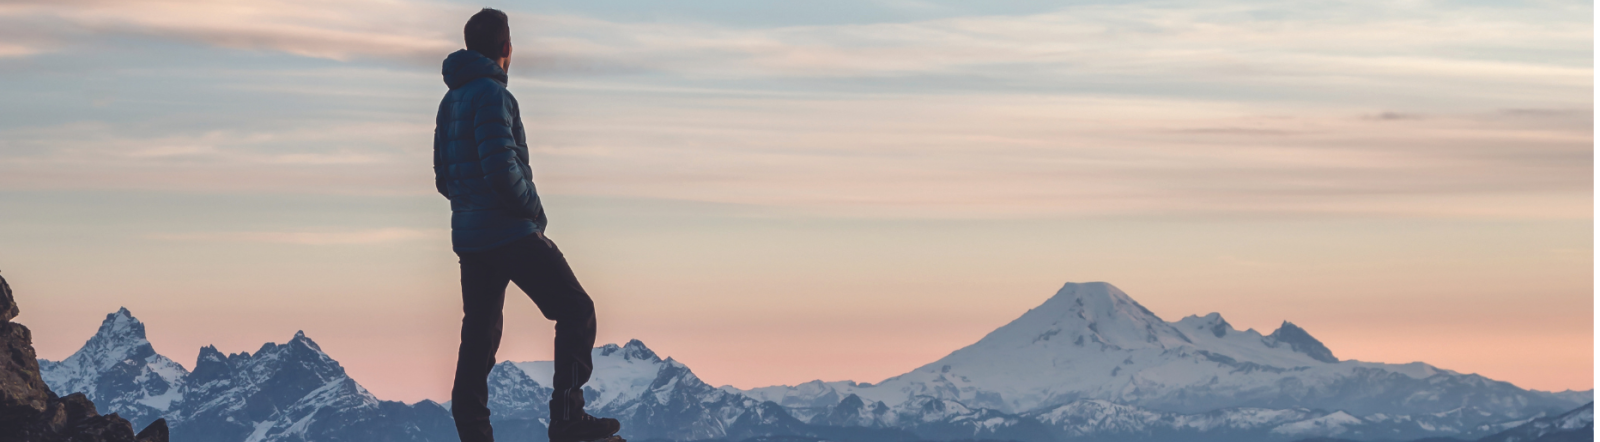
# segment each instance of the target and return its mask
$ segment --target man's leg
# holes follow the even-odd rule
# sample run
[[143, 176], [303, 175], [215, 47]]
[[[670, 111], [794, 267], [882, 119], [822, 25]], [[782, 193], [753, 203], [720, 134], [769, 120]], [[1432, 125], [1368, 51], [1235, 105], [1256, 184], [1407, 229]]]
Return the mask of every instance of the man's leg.
[[461, 278], [464, 316], [462, 322], [461, 339], [452, 395], [452, 412], [461, 442], [493, 442], [493, 433], [489, 420], [487, 378], [495, 362], [495, 357], [502, 335], [504, 297], [509, 278], [497, 269], [494, 254], [490, 253], [473, 253], [461, 254]]
[[507, 261], [516, 263], [515, 269], [507, 269], [510, 277], [537, 305], [546, 318], [556, 321], [554, 368], [552, 383], [553, 392], [550, 404], [552, 419], [570, 420], [583, 414], [584, 401], [582, 387], [590, 378], [593, 368], [591, 350], [594, 345], [597, 326], [593, 302], [581, 286], [563, 255], [552, 242], [540, 235], [534, 235], [513, 244], [517, 259]]

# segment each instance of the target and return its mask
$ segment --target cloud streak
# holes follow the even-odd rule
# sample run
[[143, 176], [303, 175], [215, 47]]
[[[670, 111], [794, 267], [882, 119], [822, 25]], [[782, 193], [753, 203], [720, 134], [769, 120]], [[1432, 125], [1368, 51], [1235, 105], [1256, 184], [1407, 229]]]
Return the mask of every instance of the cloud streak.
[[268, 231], [167, 233], [146, 235], [149, 239], [177, 241], [227, 242], [265, 243], [320, 246], [327, 245], [361, 245], [380, 244], [428, 239], [436, 239], [448, 236], [448, 232], [440, 230], [397, 228], [380, 228], [376, 229], [341, 231], [292, 231], [286, 232]]
[[[965, 217], [1209, 213], [1570, 218], [1588, 216], [1592, 157], [1592, 23], [1573, 14], [1593, 10], [1589, 3], [1560, 1], [1518, 6], [1466, 6], [1429, 2], [1203, 2], [1073, 6], [1032, 15], [963, 17], [897, 22], [739, 28], [686, 22], [627, 22], [594, 17], [513, 12], [519, 49], [511, 88], [524, 100], [541, 190], [560, 194], [681, 199], [851, 215]], [[0, 8], [0, 23], [64, 22], [58, 39], [153, 37], [217, 48], [275, 52], [343, 62], [336, 69], [223, 71], [213, 64], [179, 65], [185, 86], [171, 95], [205, 92], [207, 101], [253, 103], [214, 111], [205, 125], [174, 125], [184, 108], [163, 115], [0, 129], [10, 152], [0, 154], [0, 186], [7, 188], [126, 188], [333, 193], [428, 193], [428, 116], [442, 89], [431, 67], [456, 44], [455, 29], [473, 7], [403, 0], [220, 2], [140, 1], [14, 2]], [[285, 108], [262, 114], [254, 104], [276, 101]]]
[[[1065, 7], [1061, 11], [1021, 16], [962, 17], [903, 23], [730, 28], [702, 24], [617, 22], [585, 17], [514, 12], [518, 43], [530, 46], [518, 64], [527, 67], [603, 67], [645, 69], [720, 78], [756, 75], [836, 77], [964, 72], [999, 65], [1043, 67], [1024, 71], [1058, 74], [1157, 75], [1179, 66], [1197, 68], [1188, 74], [1258, 77], [1413, 75], [1464, 77], [1516, 75], [1583, 84], [1589, 70], [1583, 59], [1593, 24], [1570, 17], [1593, 9], [1582, 2], [1547, 2], [1534, 7], [1471, 7], [1438, 3], [1351, 2], [1317, 5], [1278, 1], [1212, 2], [1175, 4], [1149, 2]], [[409, 0], [356, 0], [330, 3], [304, 0], [226, 1], [139, 0], [123, 1], [82, 0], [65, 2], [22, 1], [0, 7], [0, 19], [25, 25], [49, 18], [77, 26], [56, 37], [82, 32], [111, 36], [152, 36], [226, 48], [273, 51], [334, 60], [377, 59], [434, 65], [444, 52], [460, 47], [459, 23], [474, 7]], [[1502, 54], [1533, 48], [1558, 55], [1545, 60], [1513, 59]]]
[[339, 2], [292, 0], [244, 1], [234, 0], [212, 1], [150, 0], [117, 1], [79, 0], [75, 1], [19, 1], [0, 6], [0, 20], [25, 23], [53, 19], [69, 26], [48, 36], [60, 40], [100, 36], [113, 38], [139, 36], [190, 42], [230, 49], [282, 52], [302, 56], [346, 61], [359, 58], [422, 61], [459, 46], [446, 23], [447, 19], [470, 9], [433, 3], [385, 0], [362, 0]]

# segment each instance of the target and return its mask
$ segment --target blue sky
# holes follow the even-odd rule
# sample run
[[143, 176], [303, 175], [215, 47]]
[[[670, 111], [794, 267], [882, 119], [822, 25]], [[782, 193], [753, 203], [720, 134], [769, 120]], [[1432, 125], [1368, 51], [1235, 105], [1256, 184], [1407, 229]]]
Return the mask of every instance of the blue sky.
[[[1102, 280], [1116, 284], [1167, 320], [1219, 311], [1236, 325], [1269, 330], [1285, 319], [1304, 326], [1343, 357], [1392, 362], [1425, 361], [1541, 389], [1592, 387], [1593, 10], [1591, 2], [1321, 1], [1204, 1], [1191, 2], [522, 2], [498, 5], [513, 17], [512, 91], [522, 102], [539, 190], [549, 198], [551, 230], [602, 307], [602, 341], [640, 340], [693, 366], [708, 382], [746, 387], [820, 379], [880, 380], [941, 356], [1038, 304], [1064, 282]], [[124, 305], [148, 322], [156, 347], [183, 362], [202, 344], [240, 352], [305, 330], [383, 398], [444, 397], [458, 307], [445, 201], [432, 192], [429, 162], [433, 110], [445, 89], [436, 71], [477, 4], [401, 0], [204, 2], [75, 0], [8, 2], [0, 11], [0, 268], [17, 287], [43, 357], [62, 358], [78, 347], [104, 314]], [[527, 304], [511, 308], [525, 317], [501, 357], [522, 360], [547, 358], [548, 327]]]

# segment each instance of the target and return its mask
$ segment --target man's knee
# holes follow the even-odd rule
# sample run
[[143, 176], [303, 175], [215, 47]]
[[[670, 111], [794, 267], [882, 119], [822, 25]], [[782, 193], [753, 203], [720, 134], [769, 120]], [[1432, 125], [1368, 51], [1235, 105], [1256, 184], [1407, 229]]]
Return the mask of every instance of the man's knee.
[[487, 413], [468, 411], [469, 407], [459, 406], [452, 406], [451, 413], [455, 421], [462, 422], [471, 422], [480, 420], [487, 421]]
[[573, 301], [563, 308], [560, 315], [554, 319], [559, 323], [568, 323], [576, 325], [587, 325], [592, 328], [595, 321], [595, 310], [593, 302], [587, 297], [583, 297], [582, 299]]
[[588, 322], [593, 322], [595, 317], [595, 309], [592, 301], [586, 297], [580, 301], [574, 304], [572, 308], [572, 319]]

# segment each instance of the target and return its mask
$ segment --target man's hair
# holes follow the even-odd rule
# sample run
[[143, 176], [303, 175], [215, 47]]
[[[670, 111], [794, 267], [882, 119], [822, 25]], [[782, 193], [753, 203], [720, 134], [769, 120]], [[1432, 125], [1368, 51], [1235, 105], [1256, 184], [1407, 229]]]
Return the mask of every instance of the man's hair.
[[491, 59], [505, 56], [502, 52], [505, 43], [510, 41], [508, 19], [506, 14], [501, 11], [490, 8], [484, 8], [469, 19], [464, 28], [465, 43], [468, 50], [475, 51]]

